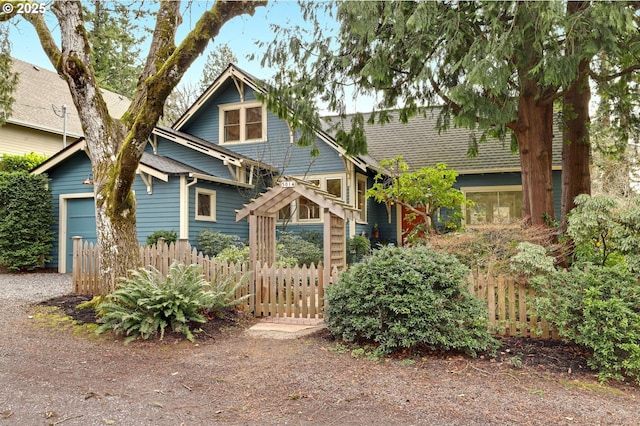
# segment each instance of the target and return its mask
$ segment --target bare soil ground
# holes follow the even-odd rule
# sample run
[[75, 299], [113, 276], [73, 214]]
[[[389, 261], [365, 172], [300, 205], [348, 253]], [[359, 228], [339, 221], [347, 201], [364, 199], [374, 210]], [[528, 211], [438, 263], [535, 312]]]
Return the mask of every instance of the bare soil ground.
[[96, 336], [84, 327], [71, 324], [63, 313], [90, 324], [95, 318], [74, 306], [84, 298], [63, 296], [38, 305], [10, 304], [0, 309], [0, 425], [106, 425], [190, 425], [221, 424], [254, 425], [272, 424], [405, 425], [634, 425], [640, 423], [639, 389], [620, 382], [601, 386], [586, 366], [587, 353], [563, 342], [507, 338], [497, 359], [485, 356], [475, 359], [448, 353], [407, 353], [373, 362], [333, 340], [327, 331], [294, 340], [252, 338], [243, 331], [254, 321], [239, 314], [208, 324], [193, 345], [171, 334], [162, 341], [137, 341], [125, 346], [120, 338], [109, 335]]

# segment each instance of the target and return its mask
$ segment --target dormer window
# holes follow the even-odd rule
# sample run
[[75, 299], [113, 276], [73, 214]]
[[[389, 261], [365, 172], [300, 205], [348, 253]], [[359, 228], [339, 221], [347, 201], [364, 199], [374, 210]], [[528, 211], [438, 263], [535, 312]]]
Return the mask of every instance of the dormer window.
[[264, 106], [258, 102], [220, 105], [220, 144], [229, 144], [247, 142], [258, 142], [266, 140], [266, 111]]

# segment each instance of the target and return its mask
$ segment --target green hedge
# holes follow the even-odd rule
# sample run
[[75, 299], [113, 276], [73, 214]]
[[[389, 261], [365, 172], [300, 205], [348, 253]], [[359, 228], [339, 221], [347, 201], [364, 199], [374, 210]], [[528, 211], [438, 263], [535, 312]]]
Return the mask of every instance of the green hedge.
[[47, 187], [48, 179], [41, 175], [31, 175], [25, 172], [16, 172], [12, 173], [0, 172], [0, 179], [0, 243], [0, 263], [10, 271], [31, 270], [45, 266], [53, 241], [53, 233], [51, 229], [53, 222], [51, 191]]

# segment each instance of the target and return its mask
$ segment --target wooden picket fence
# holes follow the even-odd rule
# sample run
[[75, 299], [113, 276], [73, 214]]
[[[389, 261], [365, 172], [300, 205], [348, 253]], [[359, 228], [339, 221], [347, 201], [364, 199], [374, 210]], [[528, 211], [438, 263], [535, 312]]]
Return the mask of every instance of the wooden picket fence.
[[[319, 319], [324, 317], [324, 287], [329, 283], [337, 280], [338, 270], [334, 267], [332, 271], [327, 271], [323, 264], [290, 268], [257, 264], [254, 271], [249, 271], [248, 264], [236, 264], [224, 262], [204, 255], [184, 241], [169, 244], [159, 241], [156, 245], [140, 246], [140, 258], [143, 266], [155, 268], [165, 276], [168, 272], [170, 265], [175, 261], [182, 263], [201, 265], [205, 279], [210, 282], [217, 277], [221, 278], [232, 275], [235, 282], [243, 281], [236, 294], [238, 298], [249, 296], [240, 307], [254, 313], [258, 317], [296, 318], [301, 319]], [[99, 280], [97, 248], [96, 244], [74, 238], [72, 280], [74, 293], [79, 294], [105, 295], [109, 293], [109, 289], [103, 286]]]
[[[247, 264], [230, 264], [204, 256], [186, 242], [167, 244], [161, 241], [157, 245], [140, 247], [140, 258], [145, 267], [152, 266], [165, 275], [173, 261], [201, 265], [206, 279], [210, 281], [220, 275], [234, 275], [236, 282], [244, 278], [244, 283], [238, 290], [237, 297], [250, 295], [241, 307], [259, 317], [310, 319], [324, 318], [324, 289], [330, 283], [338, 281], [338, 270], [327, 271], [323, 264], [290, 268], [257, 264], [254, 271], [249, 271]], [[543, 338], [558, 338], [557, 334], [544, 320], [528, 314], [528, 307], [535, 295], [534, 290], [525, 283], [517, 282], [512, 276], [475, 273], [469, 276], [469, 288], [472, 293], [487, 301], [490, 327], [494, 334], [506, 336], [521, 336]], [[101, 287], [98, 277], [97, 251], [94, 244], [76, 238], [74, 242], [73, 267], [73, 289], [76, 294], [107, 294], [109, 290]]]
[[547, 322], [535, 316], [529, 314], [529, 308], [535, 297], [535, 291], [525, 282], [519, 282], [512, 276], [502, 274], [498, 275], [475, 273], [469, 276], [469, 288], [472, 294], [487, 301], [490, 327], [494, 334], [505, 336], [521, 336], [547, 339], [551, 338], [558, 339], [558, 332], [551, 328]]

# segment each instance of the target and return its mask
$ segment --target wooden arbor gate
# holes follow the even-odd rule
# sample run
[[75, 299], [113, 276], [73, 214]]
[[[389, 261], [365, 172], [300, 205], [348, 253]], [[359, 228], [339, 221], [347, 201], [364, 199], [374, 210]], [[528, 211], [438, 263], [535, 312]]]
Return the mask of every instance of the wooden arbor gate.
[[[258, 264], [273, 266], [276, 258], [276, 224], [278, 211], [287, 206], [292, 202], [303, 197], [317, 204], [322, 212], [323, 230], [323, 243], [324, 265], [318, 265], [321, 282], [329, 283], [333, 269], [340, 270], [346, 268], [346, 220], [356, 218], [358, 213], [354, 208], [332, 195], [307, 182], [289, 177], [281, 177], [278, 186], [272, 188], [236, 212], [236, 222], [248, 217], [249, 225], [250, 269], [254, 272], [252, 281], [254, 285], [256, 305], [254, 311], [257, 316], [288, 316], [286, 312], [272, 312], [263, 308], [271, 305], [270, 298], [276, 297], [277, 291], [272, 287], [276, 284], [275, 280], [256, 279], [260, 276], [255, 274], [256, 268]], [[322, 312], [315, 312], [315, 316], [322, 317]]]

